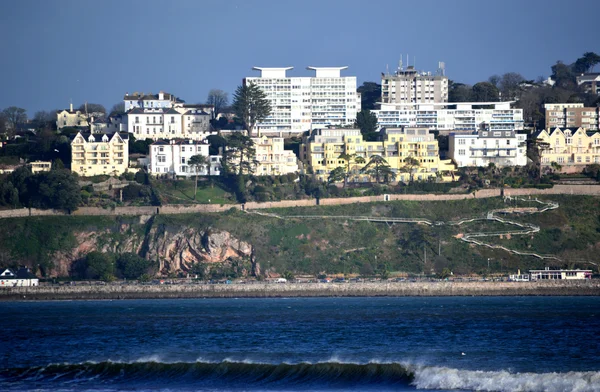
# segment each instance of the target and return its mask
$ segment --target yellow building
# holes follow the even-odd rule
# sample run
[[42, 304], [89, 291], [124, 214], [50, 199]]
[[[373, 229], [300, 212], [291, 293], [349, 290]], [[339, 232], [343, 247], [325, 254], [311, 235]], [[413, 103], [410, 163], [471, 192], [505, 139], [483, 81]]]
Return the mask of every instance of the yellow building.
[[128, 133], [123, 134], [115, 133], [111, 135], [103, 134], [95, 134], [78, 132], [71, 142], [72, 152], [71, 170], [82, 176], [88, 177], [98, 175], [119, 175], [127, 171], [128, 163]]
[[[303, 143], [300, 149], [300, 159], [311, 167], [316, 177], [321, 180], [326, 181], [331, 171], [338, 167], [347, 167], [347, 162], [339, 157], [342, 153], [355, 157], [351, 160], [349, 182], [365, 182], [374, 180], [360, 171], [375, 154], [384, 158], [396, 175], [396, 180], [401, 182], [420, 181], [432, 179], [442, 182], [452, 181], [456, 168], [451, 160], [441, 160], [439, 156], [439, 149], [437, 141], [427, 128], [387, 128], [381, 130], [380, 141], [364, 141], [360, 129], [319, 129], [311, 131], [309, 135], [304, 137]], [[364, 163], [357, 162], [357, 157], [364, 159]], [[413, 158], [415, 163], [411, 165], [409, 158]]]
[[581, 165], [583, 166], [594, 163], [600, 163], [600, 132], [596, 131], [587, 131], [583, 128], [557, 128], [553, 129], [543, 130], [536, 135], [540, 156], [540, 161], [543, 166], [549, 166], [554, 162], [562, 166], [574, 166]]
[[297, 158], [293, 151], [288, 150], [284, 150], [284, 139], [279, 137], [271, 138], [263, 136], [261, 137], [252, 138], [256, 152], [255, 157], [257, 164], [255, 171], [255, 175], [282, 175], [297, 172], [299, 169]]

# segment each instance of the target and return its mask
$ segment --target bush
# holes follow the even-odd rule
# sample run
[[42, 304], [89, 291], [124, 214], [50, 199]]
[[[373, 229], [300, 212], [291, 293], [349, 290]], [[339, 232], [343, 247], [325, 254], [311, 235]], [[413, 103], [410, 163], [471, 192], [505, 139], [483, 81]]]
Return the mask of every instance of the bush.
[[137, 279], [144, 275], [148, 273], [148, 271], [152, 266], [152, 262], [141, 257], [136, 254], [137, 253], [128, 252], [120, 255], [117, 261], [117, 266], [123, 277], [127, 279]]

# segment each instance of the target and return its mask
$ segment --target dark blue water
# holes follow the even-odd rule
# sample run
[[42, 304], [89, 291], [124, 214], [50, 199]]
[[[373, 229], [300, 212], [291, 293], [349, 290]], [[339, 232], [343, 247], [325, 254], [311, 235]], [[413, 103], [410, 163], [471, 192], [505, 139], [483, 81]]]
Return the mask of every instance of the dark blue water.
[[171, 300], [0, 303], [0, 391], [221, 391], [328, 391], [337, 390], [372, 391], [429, 389], [440, 390], [529, 391], [600, 391], [600, 298], [551, 297], [471, 298], [378, 298]]

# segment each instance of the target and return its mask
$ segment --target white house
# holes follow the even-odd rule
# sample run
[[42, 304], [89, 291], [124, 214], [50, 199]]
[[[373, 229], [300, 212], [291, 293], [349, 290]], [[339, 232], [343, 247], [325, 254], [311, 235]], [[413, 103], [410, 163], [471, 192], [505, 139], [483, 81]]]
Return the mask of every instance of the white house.
[[189, 140], [160, 140], [150, 145], [150, 159], [148, 167], [149, 174], [158, 175], [183, 176], [192, 176], [196, 174], [195, 168], [189, 165], [189, 161], [192, 156], [197, 155], [206, 156], [209, 162], [207, 166], [199, 169], [198, 174], [215, 176], [221, 174], [221, 156], [209, 156], [209, 143], [205, 140], [201, 141]]
[[126, 112], [135, 108], [171, 108], [176, 103], [183, 103], [183, 101], [171, 94], [161, 91], [157, 94], [148, 93], [147, 94], [136, 92], [132, 94], [126, 93], [123, 99]]
[[526, 147], [526, 135], [514, 132], [509, 130], [501, 131], [482, 130], [478, 132], [470, 134], [462, 134], [450, 133], [449, 140], [448, 157], [454, 161], [458, 167], [472, 166], [479, 167], [487, 166], [492, 163], [499, 167], [510, 166], [524, 166], [527, 164]]
[[16, 273], [8, 268], [3, 271], [0, 275], [0, 288], [5, 287], [20, 287], [39, 286], [39, 279], [29, 271], [29, 269], [25, 267], [21, 267]]
[[190, 109], [183, 111], [182, 108], [177, 109], [173, 108], [134, 108], [127, 113], [127, 130], [134, 135], [136, 139], [154, 139], [152, 140], [183, 138], [197, 140], [205, 139], [209, 135], [217, 133], [210, 133], [210, 115], [198, 109]]

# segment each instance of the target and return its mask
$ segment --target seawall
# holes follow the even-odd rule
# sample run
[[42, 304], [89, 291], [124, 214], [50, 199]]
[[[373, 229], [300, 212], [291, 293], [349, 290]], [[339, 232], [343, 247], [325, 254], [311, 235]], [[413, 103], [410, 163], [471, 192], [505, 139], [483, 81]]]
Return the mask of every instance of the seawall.
[[264, 283], [242, 284], [200, 284], [154, 285], [55, 286], [0, 288], [0, 301], [39, 300], [77, 300], [142, 299], [207, 298], [327, 297], [444, 296], [600, 296], [600, 280], [582, 281], [502, 282], [403, 282], [369, 283], [290, 283], [282, 284]]

